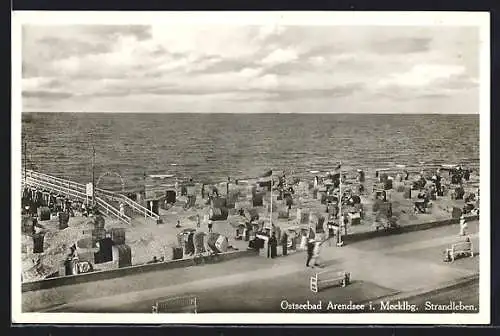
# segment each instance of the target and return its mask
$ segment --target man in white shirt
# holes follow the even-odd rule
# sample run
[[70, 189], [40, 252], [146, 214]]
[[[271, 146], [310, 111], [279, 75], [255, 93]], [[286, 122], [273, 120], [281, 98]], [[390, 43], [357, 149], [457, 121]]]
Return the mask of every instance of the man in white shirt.
[[462, 214], [460, 218], [460, 223], [459, 221], [460, 229], [459, 235], [461, 236], [465, 236], [466, 235], [467, 225], [464, 215]]

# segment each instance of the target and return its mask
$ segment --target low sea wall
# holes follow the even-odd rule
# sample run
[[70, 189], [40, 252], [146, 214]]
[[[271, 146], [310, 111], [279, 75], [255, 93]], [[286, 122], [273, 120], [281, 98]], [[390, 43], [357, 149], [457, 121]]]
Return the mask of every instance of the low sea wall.
[[246, 250], [242, 251], [235, 251], [223, 253], [214, 256], [210, 256], [199, 258], [190, 258], [133, 266], [109, 270], [99, 271], [82, 274], [58, 277], [28, 282], [22, 284], [22, 292], [34, 291], [68, 285], [111, 279], [140, 273], [167, 270], [205, 264], [217, 263], [243, 257], [255, 256], [258, 253], [254, 250]]
[[[452, 218], [431, 222], [410, 224], [391, 229], [383, 229], [376, 231], [371, 231], [344, 235], [342, 239], [346, 244], [360, 241], [374, 238], [392, 235], [396, 234], [400, 234], [429, 229], [450, 225], [457, 224], [459, 223], [459, 218]], [[473, 216], [467, 216], [465, 220], [469, 221], [479, 220], [479, 215], [475, 215]]]

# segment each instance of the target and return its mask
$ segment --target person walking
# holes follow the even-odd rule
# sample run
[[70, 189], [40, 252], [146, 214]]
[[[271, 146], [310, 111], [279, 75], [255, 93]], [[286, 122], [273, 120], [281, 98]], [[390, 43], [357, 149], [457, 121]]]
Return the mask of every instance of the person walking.
[[327, 223], [328, 231], [328, 238], [329, 246], [332, 246], [332, 241], [335, 237], [335, 228], [333, 222], [334, 221]]
[[312, 260], [314, 251], [315, 243], [314, 239], [309, 239], [307, 243], [307, 254], [306, 267], [309, 267], [310, 261]]
[[213, 223], [210, 219], [208, 222], [208, 232], [211, 233], [212, 231]]
[[462, 214], [460, 218], [460, 223], [459, 221], [460, 229], [459, 235], [461, 236], [465, 236], [466, 235], [467, 227], [468, 229], [467, 223], [463, 214]]
[[310, 262], [313, 262], [313, 267], [318, 267], [320, 266], [319, 262], [319, 258], [320, 252], [321, 242], [317, 241], [315, 241], [313, 247], [313, 253]]
[[201, 224], [201, 221], [200, 216], [198, 213], [196, 216], [197, 228], [200, 228]]
[[186, 254], [190, 256], [193, 256], [195, 252], [194, 241], [194, 232], [190, 232], [188, 235], [187, 239], [186, 250]]

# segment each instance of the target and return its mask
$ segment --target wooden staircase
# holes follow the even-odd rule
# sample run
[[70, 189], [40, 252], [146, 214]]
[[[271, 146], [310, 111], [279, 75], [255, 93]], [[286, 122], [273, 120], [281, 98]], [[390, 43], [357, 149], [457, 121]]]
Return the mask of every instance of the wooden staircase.
[[[121, 194], [102, 189], [96, 188], [95, 193], [96, 203], [103, 214], [110, 217], [117, 219], [124, 223], [130, 225], [133, 218], [141, 217], [147, 222], [159, 223], [160, 217], [150, 210]], [[22, 188], [27, 187], [35, 188], [39, 190], [64, 196], [70, 199], [88, 203], [92, 201], [92, 197], [87, 195], [85, 185], [80, 183], [60, 178], [31, 170], [26, 170], [22, 175]], [[121, 215], [119, 208], [120, 203], [125, 204], [125, 215]]]

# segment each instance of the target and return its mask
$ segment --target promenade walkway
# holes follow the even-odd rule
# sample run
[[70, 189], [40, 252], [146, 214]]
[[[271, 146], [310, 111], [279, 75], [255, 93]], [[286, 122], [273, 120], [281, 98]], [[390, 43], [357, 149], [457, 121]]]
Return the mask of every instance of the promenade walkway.
[[[307, 280], [316, 270], [304, 267], [306, 253], [300, 252], [295, 254], [273, 260], [260, 257], [243, 258], [218, 264], [135, 275], [120, 279], [107, 280], [96, 283], [80, 284], [32, 292], [23, 293], [23, 304], [25, 311], [30, 311], [52, 307], [52, 311], [118, 311], [147, 312], [152, 302], [160, 297], [193, 293], [201, 295], [201, 305], [205, 294], [207, 302], [217, 295], [239, 303], [243, 308], [248, 296], [242, 296], [242, 288], [249, 292], [249, 297], [260, 297], [274, 305], [282, 299], [282, 295], [310, 296]], [[353, 289], [335, 288], [328, 292], [328, 298], [369, 300], [377, 296], [437, 287], [442, 283], [479, 273], [479, 258], [465, 258], [452, 263], [443, 263], [441, 251], [452, 243], [459, 240], [457, 224], [444, 227], [423, 231], [385, 237], [351, 244], [341, 248], [325, 246], [322, 251], [321, 258], [326, 267], [350, 271], [354, 280]], [[472, 240], [477, 252], [479, 222], [470, 222], [469, 227]]]

